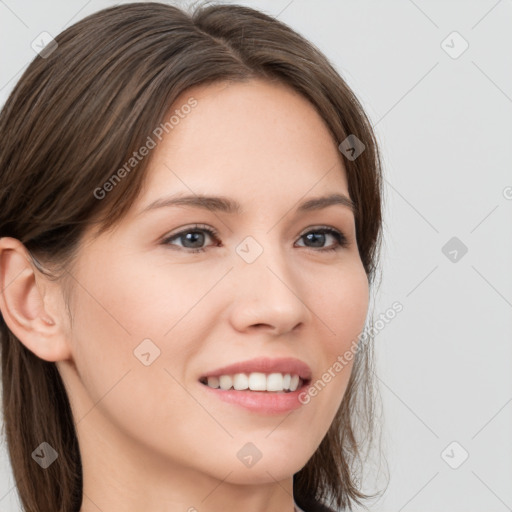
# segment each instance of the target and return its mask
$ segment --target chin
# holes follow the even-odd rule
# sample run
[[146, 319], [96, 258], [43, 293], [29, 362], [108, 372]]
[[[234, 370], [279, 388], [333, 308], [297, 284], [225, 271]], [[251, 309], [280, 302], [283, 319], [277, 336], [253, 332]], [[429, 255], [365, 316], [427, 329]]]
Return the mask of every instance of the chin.
[[[290, 458], [290, 452], [280, 452], [278, 451], [267, 457], [263, 456], [251, 466], [247, 466], [243, 463], [237, 460], [235, 465], [229, 463], [224, 465], [222, 475], [217, 476], [222, 479], [229, 473], [225, 481], [230, 483], [247, 485], [250, 484], [259, 484], [274, 483], [278, 481], [286, 480], [302, 469], [309, 459], [311, 454], [305, 454], [301, 457], [295, 451], [293, 459]], [[215, 472], [219, 472], [218, 466]]]

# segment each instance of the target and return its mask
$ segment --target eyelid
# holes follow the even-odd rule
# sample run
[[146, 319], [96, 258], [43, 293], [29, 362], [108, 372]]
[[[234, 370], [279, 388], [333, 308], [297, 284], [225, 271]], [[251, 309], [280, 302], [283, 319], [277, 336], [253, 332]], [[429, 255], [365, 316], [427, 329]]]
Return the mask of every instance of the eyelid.
[[171, 240], [178, 237], [183, 234], [194, 231], [205, 231], [213, 237], [218, 239], [219, 233], [216, 229], [208, 225], [196, 223], [191, 225], [180, 228], [179, 227], [177, 231], [173, 231], [164, 235], [161, 239], [160, 243], [165, 244]]

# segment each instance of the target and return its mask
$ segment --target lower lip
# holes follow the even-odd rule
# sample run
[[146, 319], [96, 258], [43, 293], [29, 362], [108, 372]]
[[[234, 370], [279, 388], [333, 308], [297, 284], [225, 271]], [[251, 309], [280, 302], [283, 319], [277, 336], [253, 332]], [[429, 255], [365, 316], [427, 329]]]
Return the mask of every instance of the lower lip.
[[250, 391], [222, 390], [217, 388], [213, 388], [201, 383], [199, 384], [208, 392], [226, 402], [237, 405], [249, 410], [263, 414], [277, 414], [289, 412], [297, 409], [303, 405], [299, 400], [299, 395], [308, 388], [304, 385], [293, 392], [272, 392]]

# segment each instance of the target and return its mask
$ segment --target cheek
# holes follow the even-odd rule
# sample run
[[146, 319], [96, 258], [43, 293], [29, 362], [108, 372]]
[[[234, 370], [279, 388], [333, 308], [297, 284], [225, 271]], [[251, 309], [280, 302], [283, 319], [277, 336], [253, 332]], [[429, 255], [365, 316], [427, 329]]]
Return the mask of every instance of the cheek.
[[[210, 286], [208, 282], [191, 281], [181, 272], [167, 273], [161, 269], [138, 265], [134, 257], [129, 265], [109, 266], [96, 262], [101, 272], [83, 270], [76, 278], [81, 283], [87, 283], [87, 289], [78, 286], [73, 307], [73, 351], [78, 374], [87, 397], [80, 395], [82, 401], [76, 414], [79, 418], [86, 416], [92, 426], [100, 412], [120, 429], [130, 431], [132, 435], [140, 438], [147, 431], [155, 428], [155, 423], [164, 426], [169, 416], [183, 415], [191, 405], [191, 398], [176, 381], [183, 382], [189, 359], [198, 348], [186, 340], [186, 331], [193, 321], [197, 322], [193, 307]], [[182, 426], [174, 426], [174, 432], [186, 437], [186, 430], [179, 432]]]
[[88, 291], [82, 294], [80, 309], [85, 313], [81, 315], [88, 330], [96, 324], [98, 331], [109, 331], [123, 338], [130, 337], [135, 347], [136, 341], [148, 338], [163, 339], [179, 323], [192, 312], [194, 307], [208, 291], [217, 276], [203, 275], [183, 269], [179, 266], [148, 265], [147, 259], [143, 255], [116, 259], [117, 263], [108, 267], [98, 261], [102, 269], [101, 274], [88, 271], [80, 280], [88, 284]]
[[[157, 367], [171, 367], [177, 378], [182, 379], [189, 355], [198, 350], [189, 338], [201, 328], [200, 319], [207, 326], [207, 295], [218, 276], [210, 271], [190, 272], [178, 267], [169, 268], [164, 265], [148, 265], [143, 256], [130, 255], [116, 258], [115, 265], [108, 262], [113, 260], [91, 262], [77, 276], [77, 280], [87, 286], [77, 286], [73, 308], [73, 335], [74, 353], [78, 370], [95, 398], [99, 398], [105, 391], [105, 386], [119, 378], [131, 368], [144, 368], [147, 373]], [[149, 358], [156, 362], [146, 367], [140, 358], [149, 351]], [[181, 350], [172, 350], [177, 344]], [[169, 358], [169, 349], [174, 353]]]
[[355, 261], [348, 263], [337, 272], [332, 272], [324, 277], [321, 288], [318, 288], [313, 296], [311, 305], [318, 318], [319, 325], [324, 325], [324, 354], [329, 356], [330, 362], [345, 351], [352, 343], [354, 339], [357, 340], [364, 327], [369, 303], [369, 289], [367, 277], [361, 264]]
[[354, 262], [323, 282], [322, 289], [317, 291], [311, 298], [311, 307], [318, 317], [317, 322], [319, 331], [323, 332], [317, 353], [318, 372], [311, 384], [307, 395], [303, 396], [304, 403], [309, 402], [316, 412], [313, 421], [317, 421], [327, 428], [334, 418], [343, 398], [351, 373], [360, 335], [364, 328], [369, 302], [369, 289], [367, 277], [361, 264]]

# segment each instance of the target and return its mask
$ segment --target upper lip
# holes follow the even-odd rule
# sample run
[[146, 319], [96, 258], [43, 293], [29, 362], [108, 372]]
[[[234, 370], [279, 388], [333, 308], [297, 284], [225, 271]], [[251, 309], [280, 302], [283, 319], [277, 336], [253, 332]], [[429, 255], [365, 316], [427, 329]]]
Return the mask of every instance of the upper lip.
[[219, 368], [215, 369], [204, 374], [201, 378], [218, 376], [223, 375], [233, 375], [239, 373], [250, 373], [254, 372], [271, 373], [296, 374], [304, 381], [311, 379], [312, 373], [311, 368], [304, 362], [295, 358], [276, 358], [260, 357], [253, 359], [235, 363]]

